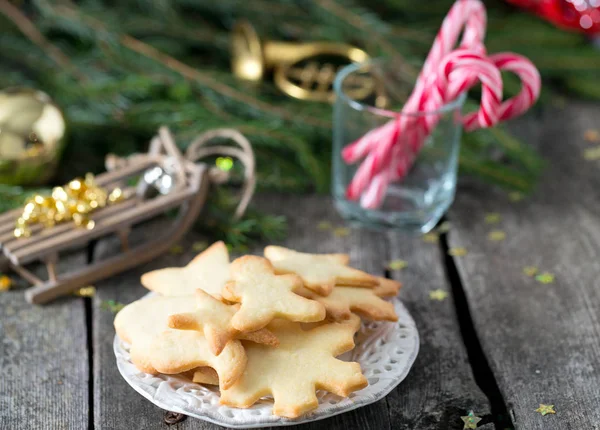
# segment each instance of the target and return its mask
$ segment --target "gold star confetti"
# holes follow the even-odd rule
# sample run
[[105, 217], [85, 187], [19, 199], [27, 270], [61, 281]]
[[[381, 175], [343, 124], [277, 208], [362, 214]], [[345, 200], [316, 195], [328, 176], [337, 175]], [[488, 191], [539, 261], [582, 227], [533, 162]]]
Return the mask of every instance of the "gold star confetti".
[[344, 237], [349, 235], [350, 233], [350, 229], [345, 227], [338, 227], [333, 230], [333, 234], [337, 237]]
[[495, 224], [499, 222], [501, 218], [500, 214], [498, 213], [492, 212], [494, 213], [488, 213], [486, 214], [484, 219], [486, 224]]
[[182, 254], [184, 251], [183, 246], [179, 245], [174, 245], [169, 249], [169, 253], [175, 255]]
[[230, 157], [218, 157], [215, 162], [215, 165], [221, 170], [225, 172], [226, 172], [232, 169], [234, 163], [232, 158]]
[[439, 234], [436, 232], [432, 232], [425, 234], [421, 237], [423, 237], [423, 241], [427, 243], [438, 243], [439, 241]]
[[598, 130], [594, 129], [589, 129], [584, 132], [584, 133], [583, 137], [585, 141], [594, 143], [596, 142], [600, 142], [600, 133]]
[[508, 195], [509, 200], [512, 202], [518, 202], [522, 200], [523, 200], [524, 197], [522, 193], [515, 191], [514, 192], [510, 192]]
[[506, 234], [504, 231], [498, 230], [493, 230], [495, 231], [491, 231], [488, 235], [488, 239], [491, 241], [502, 241], [506, 238]]
[[467, 255], [468, 252], [466, 248], [462, 247], [457, 247], [453, 248], [450, 248], [448, 251], [448, 255], [453, 256], [459, 257]]
[[88, 287], [83, 287], [73, 292], [73, 295], [80, 297], [94, 297], [96, 293], [96, 288], [93, 286], [86, 286]]
[[12, 281], [8, 276], [4, 275], [0, 275], [0, 291], [6, 291], [10, 289], [12, 285]]
[[585, 150], [583, 156], [585, 160], [591, 161], [595, 161], [600, 159], [600, 146], [598, 146], [593, 148], [589, 148]]
[[543, 416], [547, 415], [548, 414], [556, 414], [556, 412], [554, 409], [554, 405], [552, 405], [540, 404], [538, 408], [534, 411], [538, 412]]
[[555, 279], [554, 275], [548, 272], [544, 272], [542, 273], [537, 275], [535, 278], [537, 281], [543, 284], [548, 284], [553, 283]]
[[534, 266], [527, 266], [523, 268], [523, 273], [527, 276], [531, 277], [537, 274], [538, 272], [538, 268]]
[[475, 415], [473, 411], [469, 411], [468, 415], [466, 416], [461, 416], [461, 420], [463, 420], [464, 424], [463, 430], [464, 429], [475, 429], [477, 428], [477, 424], [483, 419]]
[[317, 229], [320, 230], [324, 231], [327, 230], [331, 230], [333, 227], [330, 221], [322, 221], [317, 224]]
[[109, 300], [107, 301], [103, 301], [101, 304], [101, 308], [105, 310], [108, 310], [114, 313], [116, 313], [123, 309], [125, 306], [125, 304], [113, 300]]
[[208, 243], [205, 241], [197, 241], [193, 243], [192, 246], [193, 251], [198, 252], [205, 250], [208, 246]]
[[388, 263], [387, 267], [391, 270], [401, 270], [407, 266], [407, 262], [403, 260], [399, 259], [395, 259], [397, 260], [392, 260]]
[[434, 300], [441, 301], [445, 300], [448, 296], [448, 292], [441, 289], [437, 289], [429, 292], [429, 296], [430, 300]]
[[445, 221], [439, 225], [436, 230], [439, 234], [443, 234], [448, 232], [451, 228], [451, 224], [449, 221]]

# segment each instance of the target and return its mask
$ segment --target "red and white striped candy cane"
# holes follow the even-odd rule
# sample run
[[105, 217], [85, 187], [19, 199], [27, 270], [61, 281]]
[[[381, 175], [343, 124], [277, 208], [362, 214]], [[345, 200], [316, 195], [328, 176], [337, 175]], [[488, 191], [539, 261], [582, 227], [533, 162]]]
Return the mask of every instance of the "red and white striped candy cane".
[[[413, 92], [403, 109], [403, 113], [419, 112], [419, 106], [422, 102], [422, 94], [428, 83], [427, 80], [434, 75], [443, 57], [453, 50], [461, 32], [464, 28], [461, 47], [472, 47], [476, 46], [480, 49], [484, 49], [483, 41], [485, 36], [487, 18], [485, 8], [481, 0], [458, 0], [453, 5], [445, 18], [419, 75]], [[366, 156], [369, 151], [380, 143], [381, 135], [388, 135], [391, 128], [398, 126], [402, 129], [410, 129], [410, 123], [417, 121], [415, 117], [400, 115], [396, 121], [393, 120], [345, 147], [342, 152], [342, 157], [346, 163], [351, 164]]]

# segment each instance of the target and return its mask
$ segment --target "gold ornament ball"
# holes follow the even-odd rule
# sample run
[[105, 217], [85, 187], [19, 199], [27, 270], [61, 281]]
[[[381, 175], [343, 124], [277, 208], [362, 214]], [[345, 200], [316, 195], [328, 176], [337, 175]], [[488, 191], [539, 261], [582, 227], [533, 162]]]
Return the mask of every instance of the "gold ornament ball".
[[65, 121], [61, 111], [44, 92], [32, 89], [22, 88], [11, 88], [0, 92], [0, 184], [17, 185], [41, 185], [48, 181], [55, 172], [65, 141]]

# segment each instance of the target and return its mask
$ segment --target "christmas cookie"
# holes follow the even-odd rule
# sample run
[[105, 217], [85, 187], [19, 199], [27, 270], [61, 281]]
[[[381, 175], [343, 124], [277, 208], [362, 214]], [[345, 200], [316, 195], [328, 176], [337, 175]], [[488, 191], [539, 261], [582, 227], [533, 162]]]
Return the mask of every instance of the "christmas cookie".
[[379, 285], [372, 290], [377, 296], [382, 297], [393, 297], [397, 295], [402, 286], [401, 282], [381, 277], [377, 278]]
[[321, 296], [307, 289], [298, 293], [304, 296], [314, 300], [324, 305], [328, 316], [332, 319], [338, 321], [350, 318], [353, 312], [367, 319], [377, 321], [385, 320], [388, 321], [397, 321], [398, 318], [395, 312], [393, 304], [386, 301], [377, 296], [373, 289], [335, 286], [329, 296]]
[[141, 370], [147, 373], [156, 373], [156, 371], [148, 361], [148, 357], [152, 342], [155, 336], [168, 329], [168, 319], [171, 314], [182, 312], [192, 312], [196, 307], [193, 296], [167, 297], [159, 296], [136, 301], [124, 307], [116, 316], [114, 322], [115, 330], [120, 338], [131, 345], [131, 357], [134, 364]]
[[353, 336], [360, 326], [360, 319], [354, 316], [342, 323], [329, 323], [307, 331], [301, 328], [299, 324], [281, 320], [273, 321], [269, 327], [276, 335], [280, 341], [279, 347], [275, 348], [257, 344], [246, 344], [248, 361], [246, 370], [237, 382], [230, 387], [221, 391], [221, 403], [232, 407], [248, 408], [263, 396], [272, 395], [274, 399], [273, 413], [280, 416], [295, 418], [317, 407], [318, 401], [315, 391], [319, 389], [327, 390], [340, 396], [347, 396], [352, 392], [365, 387], [367, 383], [358, 363], [341, 361], [335, 357], [354, 348]]
[[150, 365], [160, 373], [169, 374], [178, 374], [199, 367], [207, 366], [213, 368], [218, 375], [221, 389], [228, 389], [244, 372], [247, 360], [244, 348], [239, 341], [235, 340], [228, 343], [218, 357], [211, 352], [207, 339], [199, 332], [190, 330], [167, 330], [155, 336], [150, 345], [145, 358]]
[[228, 251], [224, 243], [220, 241], [215, 243], [198, 255], [186, 266], [182, 268], [168, 268], [152, 271], [141, 276], [141, 283], [148, 289], [166, 296], [172, 296], [193, 295], [196, 289], [200, 288], [220, 300], [222, 287], [229, 278], [229, 258]]
[[191, 378], [193, 382], [202, 384], [207, 385], [214, 385], [219, 386], [219, 381], [218, 376], [215, 370], [210, 367], [200, 367], [192, 371]]
[[211, 296], [199, 288], [196, 292], [196, 308], [193, 312], [179, 313], [170, 316], [168, 320], [168, 326], [175, 329], [194, 330], [202, 332], [206, 338], [212, 351], [215, 355], [219, 355], [228, 342], [234, 339], [243, 339], [275, 346], [278, 344], [277, 338], [270, 332], [266, 329], [245, 333], [240, 332], [232, 326], [231, 320], [239, 307], [225, 304]]
[[339, 285], [375, 288], [378, 284], [377, 278], [366, 273], [348, 266], [349, 258], [347, 254], [315, 254], [303, 253], [277, 246], [267, 246], [264, 251], [265, 257], [271, 261], [277, 273], [283, 274], [292, 273], [301, 277], [304, 284], [307, 288], [321, 295], [326, 295], [330, 294], [334, 286]]
[[228, 282], [223, 290], [223, 297], [227, 300], [241, 303], [240, 308], [231, 319], [231, 325], [236, 329], [243, 332], [248, 332], [258, 330], [264, 327], [275, 318], [282, 318], [293, 321], [308, 322], [319, 321], [325, 319], [325, 309], [320, 303], [300, 296], [293, 292], [302, 287], [302, 282], [300, 278], [294, 275], [276, 275], [272, 266], [267, 259], [255, 256], [244, 256], [233, 261], [230, 268], [232, 281]]

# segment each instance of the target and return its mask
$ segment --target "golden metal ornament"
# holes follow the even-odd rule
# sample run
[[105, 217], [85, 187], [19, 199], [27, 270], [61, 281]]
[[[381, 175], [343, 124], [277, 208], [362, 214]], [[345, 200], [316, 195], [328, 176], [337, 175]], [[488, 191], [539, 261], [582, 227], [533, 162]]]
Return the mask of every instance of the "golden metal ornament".
[[[232, 71], [238, 78], [250, 81], [259, 81], [263, 78], [267, 70], [274, 70], [274, 82], [283, 92], [292, 97], [304, 100], [324, 102], [330, 102], [334, 101], [333, 82], [338, 69], [333, 64], [320, 62], [318, 57], [338, 57], [344, 60], [345, 65], [352, 62], [365, 62], [370, 58], [366, 52], [356, 47], [342, 43], [320, 42], [297, 43], [269, 40], [262, 42], [253, 26], [246, 20], [235, 23], [231, 37]], [[364, 98], [373, 92], [375, 88], [374, 80], [366, 77], [353, 83], [352, 88], [345, 92], [352, 98], [359, 99]]]
[[31, 237], [31, 226], [35, 224], [42, 224], [46, 229], [59, 223], [71, 221], [78, 227], [82, 227], [90, 230], [95, 227], [95, 221], [90, 218], [90, 214], [95, 210], [121, 201], [126, 197], [120, 188], [115, 188], [109, 193], [103, 188], [96, 185], [93, 175], [88, 173], [84, 178], [76, 178], [64, 186], [54, 188], [50, 196], [36, 195], [27, 200], [21, 214], [16, 221], [13, 234], [17, 238]]
[[12, 185], [37, 185], [45, 183], [53, 175], [63, 147], [66, 128], [65, 120], [59, 108], [53, 103], [48, 95], [40, 91], [23, 88], [11, 88], [0, 92], [0, 183]]

